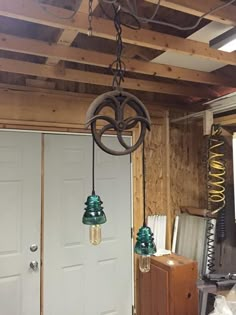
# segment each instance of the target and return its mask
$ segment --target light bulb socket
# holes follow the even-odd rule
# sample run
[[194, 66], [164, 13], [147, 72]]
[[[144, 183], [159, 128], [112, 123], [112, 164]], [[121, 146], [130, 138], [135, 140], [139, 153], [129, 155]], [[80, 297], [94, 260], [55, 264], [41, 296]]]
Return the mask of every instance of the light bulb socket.
[[155, 254], [156, 252], [156, 246], [154, 242], [153, 234], [149, 226], [143, 225], [139, 230], [137, 234], [137, 237], [135, 246], [134, 250], [136, 254], [143, 256], [150, 256]]
[[85, 207], [85, 212], [82, 219], [83, 224], [88, 225], [98, 225], [103, 224], [107, 221], [105, 213], [104, 213], [102, 205], [103, 203], [101, 200], [100, 196], [96, 195], [97, 194], [93, 194], [89, 196], [88, 197], [86, 203], [85, 201], [86, 209]]

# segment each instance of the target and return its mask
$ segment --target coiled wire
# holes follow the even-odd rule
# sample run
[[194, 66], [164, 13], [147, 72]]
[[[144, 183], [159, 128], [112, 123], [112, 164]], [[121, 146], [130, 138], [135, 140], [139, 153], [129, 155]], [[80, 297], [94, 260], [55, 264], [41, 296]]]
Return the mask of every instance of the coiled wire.
[[225, 207], [225, 173], [226, 173], [223, 148], [224, 148], [224, 140], [221, 135], [222, 131], [221, 126], [213, 124], [211, 130], [211, 135], [209, 139], [209, 144], [208, 167], [208, 207], [212, 214], [216, 214]]
[[215, 251], [214, 238], [215, 230], [214, 225], [211, 218], [208, 218], [207, 221], [207, 231], [206, 235], [207, 241], [207, 265], [208, 271], [209, 273], [213, 273], [216, 271], [215, 268]]
[[[226, 171], [224, 157], [224, 139], [221, 134], [222, 134], [222, 130], [220, 125], [213, 124], [211, 130], [211, 135], [208, 142], [208, 210], [213, 214], [219, 214], [224, 209], [225, 205], [225, 177]], [[214, 239], [215, 229], [213, 224], [211, 218], [207, 218], [207, 265], [209, 273], [215, 273], [215, 250]], [[225, 226], [225, 217], [220, 215], [219, 218], [220, 218], [221, 234], [223, 234], [222, 230]]]

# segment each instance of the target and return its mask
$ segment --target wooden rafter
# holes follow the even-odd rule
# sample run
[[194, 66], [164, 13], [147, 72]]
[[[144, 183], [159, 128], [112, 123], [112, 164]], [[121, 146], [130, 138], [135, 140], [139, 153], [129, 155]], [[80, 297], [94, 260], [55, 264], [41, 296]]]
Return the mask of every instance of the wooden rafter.
[[[68, 132], [74, 129], [83, 128], [79, 131], [90, 131], [85, 127], [86, 113], [91, 103], [96, 97], [96, 95], [58, 91], [54, 91], [42, 89], [38, 90], [24, 87], [8, 85], [4, 86], [0, 85], [0, 91], [1, 95], [0, 104], [0, 128], [21, 129], [30, 129], [32, 130], [41, 128], [41, 130], [57, 130], [57, 128], [62, 128], [62, 130]], [[146, 103], [146, 106], [151, 115], [152, 123], [157, 124], [162, 123], [166, 110], [163, 109], [163, 105], [159, 106], [155, 101], [155, 104]], [[103, 127], [104, 123], [101, 119], [97, 124]]]
[[231, 114], [233, 115], [228, 115], [221, 117], [216, 118], [215, 117], [214, 122], [223, 125], [221, 126], [225, 126], [236, 125], [236, 114]]
[[[218, 7], [223, 4], [222, 1], [216, 0], [199, 0], [195, 1], [183, 0], [161, 0], [161, 6], [162, 6], [179, 11], [189, 14], [197, 16], [201, 16], [207, 12], [208, 12], [214, 8]], [[229, 25], [236, 26], [236, 7], [232, 5], [227, 7], [219, 10], [207, 16], [206, 18], [213, 21], [219, 22], [223, 24]], [[156, 0], [146, 0], [147, 2], [156, 3]]]
[[[79, 31], [78, 30], [64, 29], [62, 30], [60, 30], [57, 40], [56, 39], [57, 44], [67, 46], [71, 46], [72, 43], [75, 39], [79, 33]], [[79, 8], [79, 12], [86, 13], [84, 14], [88, 13], [88, 0], [82, 0]], [[49, 57], [46, 62], [46, 64], [53, 65], [57, 64], [57, 63], [61, 60], [55, 57]], [[98, 0], [94, 0], [93, 3], [93, 10], [97, 7], [98, 3]]]
[[[96, 52], [73, 47], [66, 47], [61, 45], [53, 44], [37, 40], [23, 38], [15, 36], [0, 33], [0, 50], [11, 51], [27, 54], [41, 56], [56, 60], [61, 60], [74, 62], [102, 67], [108, 67], [114, 60], [114, 56], [112, 55]], [[132, 59], [127, 59], [125, 62], [127, 71], [150, 75], [153, 76], [157, 76], [174, 79], [215, 85], [232, 86], [236, 86], [231, 80], [221, 75], [214, 74], [172, 66], [164, 65]]]
[[[174, 51], [182, 54], [199, 56], [209, 60], [212, 60], [225, 63], [225, 64], [236, 65], [236, 52], [229, 53], [209, 48], [208, 44], [195, 41], [189, 39], [185, 39], [174, 36], [143, 29], [136, 31], [125, 28], [123, 30], [123, 41], [126, 43], [132, 44], [144, 47], [167, 51]], [[20, 0], [10, 1], [0, 0], [0, 15], [19, 19], [55, 27], [65, 29], [77, 30], [82, 33], [87, 33], [88, 25], [87, 14], [79, 12], [72, 20], [66, 20], [58, 17], [68, 16], [71, 12], [67, 10], [50, 6], [41, 7], [36, 0]], [[95, 36], [113, 40], [117, 39], [112, 21], [94, 17], [93, 22], [93, 35]], [[51, 14], [47, 14], [47, 10], [52, 13]]]
[[[4, 92], [13, 94], [22, 93], [34, 95], [40, 98], [42, 95], [49, 96], [56, 96], [61, 99], [64, 99], [66, 105], [70, 100], [71, 97], [76, 103], [82, 99], [86, 99], [89, 105], [97, 96], [96, 94], [86, 94], [78, 92], [72, 92], [61, 90], [53, 90], [45, 88], [31, 87], [23, 85], [19, 85], [9, 84], [0, 83], [0, 94], [4, 93]], [[152, 116], [156, 117], [160, 117], [160, 111], [163, 110], [163, 106], [166, 107], [177, 108], [182, 110], [186, 110], [186, 105], [179, 104], [174, 102], [164, 102], [157, 100], [154, 102], [149, 100], [146, 105], [148, 109], [152, 111]], [[198, 105], [188, 104], [188, 110], [193, 111], [199, 110]], [[146, 103], [145, 95], [143, 101]]]
[[[23, 92], [30, 93], [40, 96], [42, 93], [46, 95], [54, 95], [62, 98], [67, 96], [68, 100], [66, 103], [66, 105], [69, 100], [69, 96], [79, 100], [82, 98], [87, 98], [90, 104], [97, 96], [96, 94], [92, 94], [79, 92], [74, 92], [62, 90], [53, 89], [45, 87], [45, 88], [34, 86], [17, 85], [13, 84], [0, 83], [0, 93], [7, 92], [13, 92], [17, 94], [19, 92]], [[159, 99], [155, 99], [155, 101], [151, 100], [148, 96], [142, 93], [142, 97], [140, 97], [152, 114], [152, 117], [156, 117], [156, 118], [160, 117], [160, 113], [163, 109], [163, 107], [172, 108], [178, 109], [186, 112], [186, 108], [190, 112], [197, 112], [202, 110], [202, 105], [198, 104], [188, 103], [180, 103], [175, 101], [175, 97], [171, 100], [166, 100], [164, 101]]]
[[[108, 75], [71, 69], [66, 69], [55, 66], [45, 65], [22, 61], [10, 59], [0, 58], [0, 71], [15, 73], [26, 75], [38, 76], [43, 77], [68, 81], [85, 83], [89, 84], [105, 86], [112, 86], [112, 76]], [[212, 90], [207, 88], [201, 88], [189, 86], [185, 86], [178, 84], [172, 84], [154, 81], [126, 78], [125, 82], [123, 83], [123, 87], [128, 89], [159, 93], [173, 95], [194, 96], [200, 98], [213, 98], [218, 96], [218, 94]]]
[[[76, 37], [78, 33], [79, 32], [75, 30], [63, 29], [65, 30], [61, 30], [56, 41], [58, 45], [69, 46], [70, 46], [72, 42], [73, 42]], [[51, 65], [55, 65], [61, 60], [55, 57], [50, 57], [46, 60], [46, 64]]]

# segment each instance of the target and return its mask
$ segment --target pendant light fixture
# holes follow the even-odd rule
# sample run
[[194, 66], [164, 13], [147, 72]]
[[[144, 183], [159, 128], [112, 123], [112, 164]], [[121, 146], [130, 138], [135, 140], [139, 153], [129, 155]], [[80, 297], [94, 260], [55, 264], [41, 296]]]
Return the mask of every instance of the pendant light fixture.
[[101, 243], [102, 236], [101, 235], [101, 224], [103, 224], [107, 221], [105, 213], [104, 213], [102, 205], [103, 203], [101, 200], [100, 196], [96, 195], [95, 190], [95, 143], [93, 138], [92, 141], [92, 193], [91, 195], [87, 197], [87, 201], [85, 203], [86, 206], [84, 215], [82, 220], [83, 224], [91, 226], [90, 227], [90, 243], [94, 245], [97, 245]]
[[134, 251], [138, 256], [139, 254], [139, 267], [140, 271], [145, 273], [150, 271], [150, 257], [156, 253], [156, 246], [154, 242], [153, 234], [150, 228], [146, 224], [146, 199], [145, 192], [146, 194], [145, 172], [145, 160], [144, 141], [143, 144], [142, 153], [143, 161], [142, 165], [143, 171], [143, 225], [139, 230], [137, 234], [137, 238]]

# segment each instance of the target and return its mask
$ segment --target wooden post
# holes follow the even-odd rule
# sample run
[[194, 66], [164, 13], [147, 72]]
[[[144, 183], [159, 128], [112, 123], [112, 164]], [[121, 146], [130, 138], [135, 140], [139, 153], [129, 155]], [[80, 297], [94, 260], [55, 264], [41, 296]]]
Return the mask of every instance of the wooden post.
[[213, 112], [209, 111], [210, 110], [206, 110], [204, 111], [203, 120], [203, 133], [204, 137], [206, 135], [210, 135], [211, 133], [211, 127], [214, 121], [213, 116]]

